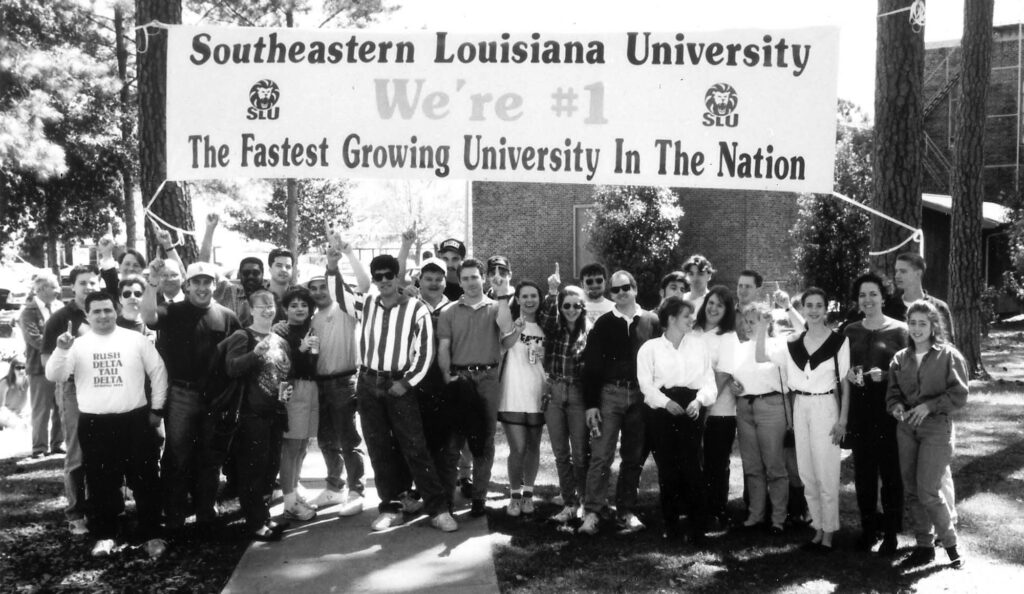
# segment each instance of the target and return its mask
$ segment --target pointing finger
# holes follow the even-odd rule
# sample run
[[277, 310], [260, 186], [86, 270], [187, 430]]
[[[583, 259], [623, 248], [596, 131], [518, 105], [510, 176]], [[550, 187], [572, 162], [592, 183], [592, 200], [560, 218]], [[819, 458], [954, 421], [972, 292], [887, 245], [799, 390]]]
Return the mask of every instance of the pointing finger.
[[555, 271], [554, 271], [556, 275], [560, 275], [560, 267], [558, 262], [555, 262]]

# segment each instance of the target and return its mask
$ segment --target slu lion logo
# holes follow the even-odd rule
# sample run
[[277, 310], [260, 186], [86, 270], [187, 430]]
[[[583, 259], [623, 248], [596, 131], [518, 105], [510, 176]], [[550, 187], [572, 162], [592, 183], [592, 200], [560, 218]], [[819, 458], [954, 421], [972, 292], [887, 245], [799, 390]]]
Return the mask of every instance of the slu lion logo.
[[703, 122], [705, 126], [735, 127], [738, 123], [738, 114], [734, 114], [738, 101], [738, 97], [734, 88], [726, 83], [717, 83], [709, 88], [705, 95], [705, 106], [708, 112], [703, 115]]
[[269, 79], [263, 79], [254, 84], [249, 91], [249, 99], [251, 107], [247, 109], [247, 119], [252, 120], [261, 119], [276, 120], [279, 116], [280, 109], [276, 105], [280, 97], [280, 91], [278, 85], [273, 81]]

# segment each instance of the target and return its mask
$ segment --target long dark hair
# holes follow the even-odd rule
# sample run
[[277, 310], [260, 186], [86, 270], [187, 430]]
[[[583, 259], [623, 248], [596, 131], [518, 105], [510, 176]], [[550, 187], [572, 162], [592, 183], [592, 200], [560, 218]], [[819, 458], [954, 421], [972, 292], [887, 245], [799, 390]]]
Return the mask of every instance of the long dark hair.
[[[585, 293], [582, 288], [572, 285], [564, 287], [560, 290], [556, 299], [558, 312], [558, 328], [560, 332], [568, 333], [570, 338], [570, 342], [574, 342], [579, 338], [580, 334], [586, 330], [587, 320], [585, 302]], [[562, 307], [565, 299], [570, 296], [578, 297], [583, 308], [573, 325], [569, 327], [568, 322], [562, 312]]]
[[[929, 340], [932, 345], [937, 344], [943, 344], [948, 342], [948, 333], [943, 319], [935, 305], [924, 299], [913, 302], [907, 310], [906, 318], [908, 323], [911, 314], [918, 313], [925, 314], [930, 323], [931, 329]], [[916, 352], [916, 345], [912, 338], [907, 334], [907, 341], [908, 347], [912, 352]]]
[[709, 299], [713, 296], [717, 296], [723, 305], [725, 309], [723, 316], [717, 327], [718, 329], [716, 333], [720, 335], [728, 332], [735, 331], [736, 321], [736, 311], [735, 302], [728, 287], [721, 285], [716, 285], [709, 290], [702, 303], [696, 317], [696, 325], [702, 330], [706, 331], [707, 317], [706, 310]]
[[539, 299], [543, 299], [544, 292], [536, 282], [527, 279], [521, 281], [516, 285], [514, 294], [516, 299], [510, 306], [511, 315], [513, 319], [517, 319], [520, 315], [520, 306], [519, 299], [521, 290], [526, 287], [532, 287], [537, 290]]

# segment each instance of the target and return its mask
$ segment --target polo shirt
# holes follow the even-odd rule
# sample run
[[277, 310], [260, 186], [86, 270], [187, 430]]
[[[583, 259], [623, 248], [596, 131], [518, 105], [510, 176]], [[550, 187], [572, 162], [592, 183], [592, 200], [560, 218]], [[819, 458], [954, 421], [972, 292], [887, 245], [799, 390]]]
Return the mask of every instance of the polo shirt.
[[475, 305], [468, 305], [463, 297], [444, 310], [439, 317], [437, 332], [439, 339], [449, 339], [451, 343], [451, 364], [456, 366], [497, 364], [500, 359], [500, 339], [497, 318], [499, 303], [485, 296]]

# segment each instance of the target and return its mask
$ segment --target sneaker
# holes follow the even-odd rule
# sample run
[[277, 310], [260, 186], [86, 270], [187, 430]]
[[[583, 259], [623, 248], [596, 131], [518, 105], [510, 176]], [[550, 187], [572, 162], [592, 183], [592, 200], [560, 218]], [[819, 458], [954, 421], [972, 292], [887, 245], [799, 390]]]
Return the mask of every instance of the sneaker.
[[944, 547], [950, 562], [949, 567], [957, 569], [961, 569], [965, 564], [965, 558], [959, 554], [955, 545], [948, 547]]
[[309, 521], [316, 517], [316, 510], [300, 499], [297, 499], [295, 503], [291, 505], [286, 505], [284, 511], [284, 516], [289, 519], [300, 521]]
[[527, 514], [533, 514], [535, 511], [535, 506], [532, 493], [524, 492], [522, 499], [522, 513]]
[[628, 513], [620, 519], [620, 523], [622, 526], [618, 534], [632, 534], [644, 530], [646, 527], [634, 513]]
[[577, 506], [567, 505], [559, 512], [550, 518], [551, 521], [562, 523], [566, 523], [577, 517]]
[[473, 499], [471, 506], [470, 515], [473, 517], [483, 517], [486, 513], [486, 505], [484, 499]]
[[338, 511], [338, 515], [347, 517], [360, 514], [363, 510], [364, 499], [362, 494], [358, 492], [348, 491]]
[[339, 490], [334, 490], [329, 488], [325, 488], [309, 503], [318, 509], [322, 509], [328, 507], [344, 502], [344, 493]]
[[926, 565], [934, 561], [935, 557], [934, 548], [917, 546], [907, 558], [900, 562], [899, 567], [904, 568], [914, 568]]
[[508, 505], [506, 510], [506, 514], [511, 517], [517, 517], [521, 515], [522, 511], [523, 498], [520, 496], [513, 495]]
[[399, 495], [399, 504], [400, 502], [402, 512], [408, 514], [415, 514], [421, 511], [424, 505], [422, 500], [415, 497], [413, 493], [409, 491], [406, 491]]
[[250, 538], [255, 541], [264, 542], [275, 542], [281, 540], [282, 536], [281, 532], [275, 530], [268, 525], [265, 525], [250, 533]]
[[597, 514], [593, 512], [587, 512], [579, 529], [579, 533], [592, 536], [598, 534], [599, 524], [599, 518]]
[[472, 489], [473, 485], [472, 480], [468, 477], [463, 477], [458, 480], [459, 489], [464, 498], [468, 499], [472, 498]]
[[382, 512], [371, 524], [371, 530], [376, 531], [381, 531], [404, 524], [404, 518], [402, 512]]
[[155, 559], [163, 555], [167, 548], [167, 544], [165, 540], [158, 538], [153, 538], [144, 543], [143, 547], [147, 554], [151, 559]]
[[69, 523], [69, 531], [74, 535], [83, 535], [88, 533], [88, 530], [86, 521], [83, 517], [82, 519], [70, 520]]
[[431, 518], [430, 525], [444, 532], [453, 532], [458, 529], [458, 525], [456, 521], [449, 512], [443, 512]]
[[112, 553], [116, 545], [115, 541], [112, 539], [101, 539], [95, 543], [91, 551], [91, 555], [94, 557], [107, 557]]

